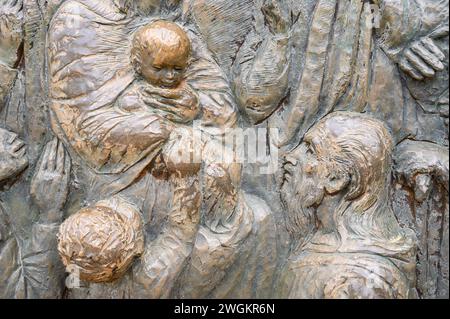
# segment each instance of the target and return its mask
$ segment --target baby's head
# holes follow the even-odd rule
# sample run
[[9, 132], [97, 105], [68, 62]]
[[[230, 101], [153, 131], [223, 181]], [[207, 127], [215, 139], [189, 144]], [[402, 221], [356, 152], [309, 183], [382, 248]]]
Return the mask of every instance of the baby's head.
[[144, 234], [142, 221], [138, 208], [119, 197], [99, 202], [93, 206], [83, 209], [71, 216], [61, 225], [58, 237], [58, 249], [63, 262], [69, 272], [77, 270], [80, 280], [97, 283], [114, 281], [122, 276], [128, 269], [136, 257], [142, 254], [144, 247]]
[[153, 85], [168, 88], [174, 88], [178, 86], [183, 79], [185, 71], [188, 66], [191, 53], [191, 43], [189, 38], [185, 31], [175, 23], [166, 21], [156, 21], [138, 30], [135, 35], [132, 43], [131, 60], [137, 72]]

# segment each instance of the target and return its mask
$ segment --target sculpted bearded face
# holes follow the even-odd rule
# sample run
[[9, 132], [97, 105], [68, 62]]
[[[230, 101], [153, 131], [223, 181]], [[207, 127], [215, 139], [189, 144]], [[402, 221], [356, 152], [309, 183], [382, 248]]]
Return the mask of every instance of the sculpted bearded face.
[[284, 167], [284, 175], [281, 193], [282, 200], [286, 206], [288, 211], [287, 218], [287, 226], [289, 231], [294, 235], [303, 238], [313, 230], [315, 221], [315, 209], [322, 201], [325, 191], [318, 174], [319, 164], [314, 148], [308, 142], [304, 142], [292, 152], [286, 156]]
[[284, 181], [282, 187], [282, 199], [288, 210], [288, 226], [291, 232], [304, 236], [315, 226], [315, 215], [318, 209], [329, 204], [331, 198], [335, 198], [339, 201], [355, 202], [362, 212], [373, 205], [388, 183], [391, 161], [392, 141], [389, 133], [382, 123], [365, 115], [347, 112], [336, 112], [325, 118], [318, 123], [306, 134], [302, 144], [285, 157], [284, 172]]

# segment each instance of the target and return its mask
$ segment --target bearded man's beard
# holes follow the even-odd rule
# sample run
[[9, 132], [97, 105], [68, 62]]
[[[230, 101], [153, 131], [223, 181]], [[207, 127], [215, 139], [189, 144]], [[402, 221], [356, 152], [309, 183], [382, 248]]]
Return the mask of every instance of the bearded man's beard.
[[286, 226], [288, 230], [295, 239], [303, 241], [307, 239], [313, 233], [316, 228], [316, 208], [320, 203], [324, 195], [324, 191], [311, 179], [305, 179], [299, 166], [289, 163], [285, 166], [284, 177], [281, 192], [281, 199], [285, 208], [286, 222]]

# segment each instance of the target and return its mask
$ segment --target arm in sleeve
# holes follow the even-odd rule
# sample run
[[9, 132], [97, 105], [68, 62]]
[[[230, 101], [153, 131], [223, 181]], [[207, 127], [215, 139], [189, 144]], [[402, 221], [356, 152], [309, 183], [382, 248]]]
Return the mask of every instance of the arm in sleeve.
[[259, 40], [255, 34], [250, 34], [240, 51], [233, 67], [233, 73], [234, 77], [233, 82], [234, 90], [240, 106], [252, 123], [258, 123], [268, 118], [278, 107], [280, 103], [285, 96], [288, 88], [288, 84], [291, 56], [289, 41], [288, 35], [276, 35], [268, 34], [267, 38], [263, 40]]

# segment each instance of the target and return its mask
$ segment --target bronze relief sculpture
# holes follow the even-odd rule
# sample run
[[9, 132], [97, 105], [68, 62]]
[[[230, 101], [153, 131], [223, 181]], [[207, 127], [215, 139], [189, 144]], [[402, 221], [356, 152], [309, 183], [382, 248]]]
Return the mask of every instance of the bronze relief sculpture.
[[288, 217], [293, 231], [303, 233], [297, 247], [292, 252], [287, 265], [287, 269], [283, 271], [282, 294], [290, 297], [313, 298], [409, 298], [414, 291], [415, 261], [415, 234], [409, 229], [401, 229], [389, 204], [389, 190], [392, 162], [393, 141], [388, 131], [381, 122], [360, 113], [344, 112], [336, 112], [319, 121], [307, 134], [299, 149], [288, 155], [285, 168], [288, 175], [283, 189], [288, 199], [294, 191], [302, 195], [288, 202], [293, 206], [289, 210], [293, 215]]
[[448, 1], [434, 0], [397, 1], [283, 0], [56, 0], [50, 1], [0, 0], [0, 183], [0, 296], [6, 298], [448, 298]]

